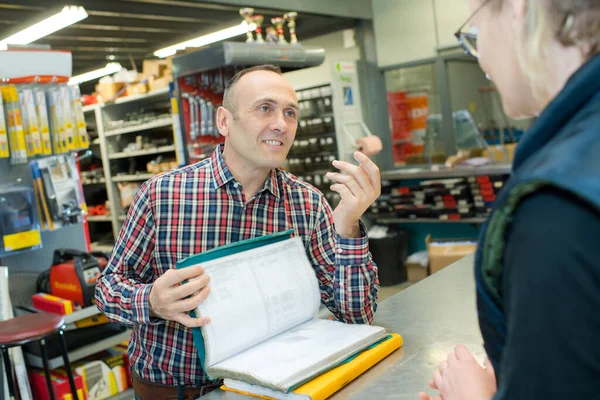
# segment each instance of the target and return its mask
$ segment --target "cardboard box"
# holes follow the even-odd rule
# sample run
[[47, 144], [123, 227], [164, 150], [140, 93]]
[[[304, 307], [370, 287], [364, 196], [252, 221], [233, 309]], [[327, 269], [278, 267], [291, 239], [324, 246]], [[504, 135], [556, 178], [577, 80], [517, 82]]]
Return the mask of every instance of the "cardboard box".
[[169, 83], [173, 81], [173, 76], [171, 75], [167, 75], [159, 78], [155, 78], [153, 77], [149, 78], [149, 83], [150, 91], [153, 91], [161, 89], [169, 86]]
[[149, 86], [147, 80], [146, 80], [139, 82], [135, 82], [128, 85], [127, 90], [127, 94], [128, 96], [148, 93], [149, 89]]
[[421, 280], [426, 278], [429, 274], [428, 268], [424, 267], [420, 264], [416, 263], [406, 263], [407, 277], [408, 282], [417, 282]]
[[[69, 381], [64, 368], [60, 368], [50, 372], [52, 387], [56, 399], [63, 400], [72, 400]], [[31, 386], [33, 398], [37, 400], [50, 400], [44, 372], [42, 369], [30, 369], [28, 373], [29, 379]], [[82, 377], [74, 372], [74, 379], [79, 400], [86, 400], [83, 381]]]
[[114, 100], [119, 92], [125, 87], [125, 83], [120, 82], [118, 83], [101, 83], [96, 86], [96, 90], [101, 97], [101, 102], [108, 102]]
[[430, 273], [432, 274], [461, 259], [475, 252], [477, 247], [477, 241], [474, 239], [438, 239], [432, 240], [429, 234], [426, 240], [430, 266]]
[[159, 78], [164, 75], [164, 71], [168, 69], [168, 65], [167, 61], [163, 60], [144, 60], [143, 63], [143, 69], [142, 67], [144, 77], [154, 77]]
[[75, 371], [82, 377], [87, 400], [101, 400], [115, 395], [126, 390], [129, 386], [126, 370], [126, 366], [123, 355], [107, 351], [103, 351], [73, 364]]
[[[510, 144], [506, 144], [503, 146], [498, 145], [496, 146], [489, 146], [485, 151], [484, 149], [483, 157], [487, 158], [491, 158], [494, 162], [512, 162], [514, 158], [515, 151], [517, 146], [514, 142]], [[504, 160], [505, 151], [509, 160]], [[503, 151], [502, 146], [504, 149]]]

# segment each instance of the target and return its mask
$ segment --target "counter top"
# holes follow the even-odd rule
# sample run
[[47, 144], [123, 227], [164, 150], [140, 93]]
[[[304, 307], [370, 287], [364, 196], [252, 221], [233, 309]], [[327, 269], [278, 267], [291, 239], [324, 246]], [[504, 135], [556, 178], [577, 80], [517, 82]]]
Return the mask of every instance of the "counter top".
[[[404, 346], [378, 364], [330, 398], [335, 400], [348, 399], [383, 399], [417, 400], [419, 391], [435, 392], [427, 387], [434, 370], [453, 348], [457, 343], [465, 344], [479, 360], [483, 360], [484, 352], [477, 320], [472, 255], [463, 259], [384, 301], [379, 306], [373, 324], [385, 327], [388, 331], [402, 334], [404, 341]], [[242, 400], [250, 397], [217, 390], [204, 397], [208, 400]]]

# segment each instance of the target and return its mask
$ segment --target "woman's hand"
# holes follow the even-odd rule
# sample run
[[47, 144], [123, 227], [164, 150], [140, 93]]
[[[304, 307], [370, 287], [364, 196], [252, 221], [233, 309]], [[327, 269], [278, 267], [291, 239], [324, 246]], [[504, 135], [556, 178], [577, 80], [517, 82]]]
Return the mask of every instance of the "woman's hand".
[[427, 394], [423, 392], [419, 393], [420, 400], [472, 400], [491, 399], [497, 390], [495, 374], [489, 359], [486, 358], [484, 367], [481, 367], [467, 348], [463, 345], [457, 345], [454, 352], [449, 354], [447, 361], [442, 362], [438, 370], [434, 372], [433, 378], [429, 383], [430, 387], [440, 392], [438, 396], [432, 398]]

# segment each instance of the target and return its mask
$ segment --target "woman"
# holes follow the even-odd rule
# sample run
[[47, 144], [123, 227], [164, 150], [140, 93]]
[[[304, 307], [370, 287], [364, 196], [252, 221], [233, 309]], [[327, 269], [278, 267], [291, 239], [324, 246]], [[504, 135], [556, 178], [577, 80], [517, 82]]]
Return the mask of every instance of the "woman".
[[[511, 177], [497, 200], [490, 219], [482, 231], [475, 268], [479, 322], [489, 360], [482, 368], [464, 346], [457, 346], [434, 374], [430, 386], [440, 392], [437, 399], [449, 400], [492, 399], [600, 399], [600, 0], [470, 0], [473, 15], [467, 23], [479, 34], [456, 33], [462, 45], [478, 58], [481, 66], [501, 93], [505, 113], [513, 118], [538, 117], [517, 148]], [[419, 393], [422, 400], [431, 399], [426, 393]]]

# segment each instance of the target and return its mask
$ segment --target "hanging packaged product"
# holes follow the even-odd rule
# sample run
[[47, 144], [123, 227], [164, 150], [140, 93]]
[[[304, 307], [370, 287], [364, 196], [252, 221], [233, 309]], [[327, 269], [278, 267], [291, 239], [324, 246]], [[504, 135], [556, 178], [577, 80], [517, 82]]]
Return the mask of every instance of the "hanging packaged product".
[[0, 158], [8, 158], [10, 155], [8, 139], [8, 135], [6, 121], [5, 117], [4, 110], [3, 102], [0, 95]]
[[39, 88], [34, 90], [34, 97], [36, 109], [40, 132], [42, 147], [42, 154], [47, 155], [52, 155], [52, 146], [49, 127], [48, 111], [47, 107], [46, 98], [46, 94], [44, 90]]
[[8, 128], [11, 157], [11, 162], [13, 165], [27, 163], [27, 149], [21, 119], [21, 111], [16, 88], [13, 84], [8, 86], [2, 86], [0, 89], [2, 92], [2, 98], [4, 102], [5, 112]]
[[51, 136], [54, 154], [60, 154], [66, 152], [65, 128], [63, 122], [63, 114], [60, 92], [57, 87], [46, 92], [51, 126]]
[[26, 250], [41, 248], [41, 239], [37, 214], [35, 210], [34, 197], [32, 189], [28, 187], [21, 187], [17, 186], [0, 188], [0, 236], [2, 240], [0, 242], [0, 257], [10, 254], [11, 255]]
[[40, 215], [44, 226], [47, 225], [51, 231], [66, 225], [81, 222], [85, 205], [79, 189], [80, 183], [76, 164], [72, 155], [61, 155], [54, 157], [42, 158], [31, 163], [32, 175], [34, 179], [34, 183], [37, 187], [38, 203], [42, 205]]
[[87, 128], [84, 115], [83, 108], [81, 101], [81, 94], [80, 89], [78, 85], [69, 86], [72, 103], [71, 101], [75, 124], [76, 139], [77, 149], [85, 149], [89, 148], [89, 138], [87, 132]]
[[65, 146], [65, 151], [74, 150], [76, 149], [74, 127], [73, 110], [72, 112], [70, 93], [68, 85], [62, 85], [59, 87], [60, 95], [60, 100], [62, 104], [63, 121], [65, 132], [65, 137], [66, 141]]
[[34, 101], [33, 92], [31, 89], [24, 89], [18, 92], [21, 109], [23, 125], [26, 140], [27, 150], [27, 155], [31, 157], [42, 154], [42, 144], [38, 121], [37, 114]]

